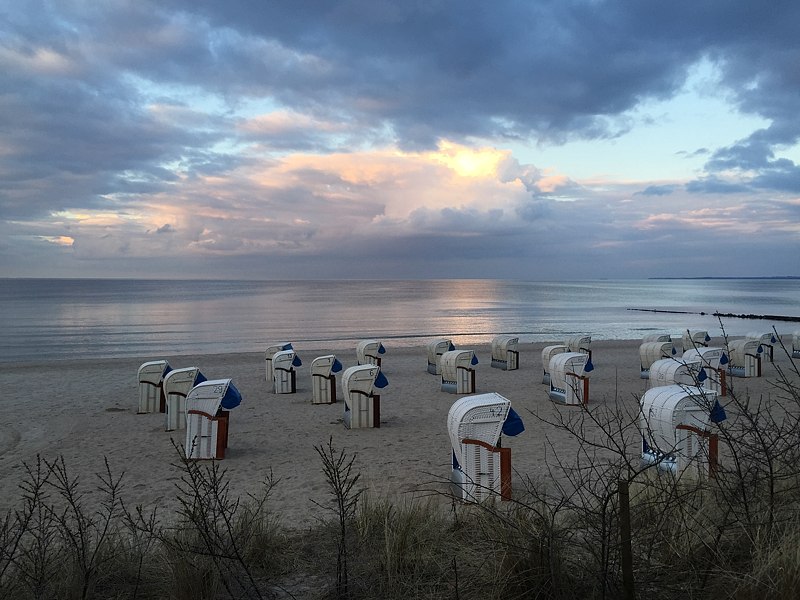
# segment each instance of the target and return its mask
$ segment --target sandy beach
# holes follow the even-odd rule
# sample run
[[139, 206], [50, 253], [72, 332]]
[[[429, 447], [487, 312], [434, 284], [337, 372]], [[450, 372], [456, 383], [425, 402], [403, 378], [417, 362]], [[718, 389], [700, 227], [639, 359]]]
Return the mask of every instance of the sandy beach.
[[[167, 359], [172, 368], [198, 366], [208, 379], [232, 378], [244, 401], [231, 412], [229, 446], [224, 461], [233, 494], [242, 495], [256, 490], [270, 470], [279, 481], [270, 503], [288, 525], [302, 526], [321, 511], [312, 501], [327, 502], [328, 492], [314, 446], [325, 445], [331, 437], [336, 448], [357, 454], [356, 467], [362, 474], [362, 483], [370, 492], [396, 500], [446, 491], [450, 465], [450, 444], [446, 428], [447, 409], [458, 396], [440, 391], [440, 378], [426, 372], [426, 347], [400, 348], [387, 343], [382, 369], [390, 384], [381, 391], [381, 428], [347, 430], [342, 423], [343, 404], [312, 405], [310, 363], [315, 357], [334, 352], [345, 367], [356, 364], [356, 350], [295, 347], [304, 365], [298, 369], [296, 394], [275, 395], [265, 381], [263, 353], [192, 356], [151, 356], [134, 359], [85, 360], [0, 365], [0, 379], [6, 392], [0, 428], [0, 514], [20, 504], [18, 484], [24, 476], [24, 463], [35, 464], [37, 454], [52, 460], [62, 455], [72, 475], [79, 475], [87, 490], [96, 487], [94, 474], [103, 471], [105, 456], [114, 474], [124, 473], [123, 499], [128, 506], [160, 507], [162, 516], [174, 509], [180, 472], [172, 442], [184, 444], [185, 430], [164, 432], [164, 414], [137, 414], [137, 369], [143, 361]], [[476, 393], [497, 392], [508, 398], [526, 424], [526, 431], [516, 438], [503, 437], [503, 445], [511, 448], [515, 485], [524, 474], [535, 478], [545, 474], [544, 456], [555, 451], [568, 461], [575, 457], [576, 441], [538, 419], [580, 409], [553, 404], [542, 382], [541, 348], [547, 344], [520, 344], [520, 370], [507, 371], [491, 368], [489, 345], [473, 347], [478, 357]], [[646, 389], [646, 381], [640, 378], [638, 340], [592, 342], [594, 369], [590, 386], [590, 407], [620, 400], [635, 410], [637, 399]], [[790, 363], [778, 347], [774, 364], [763, 361], [764, 377], [731, 380], [737, 393], [774, 394], [775, 367]], [[709, 345], [723, 345], [717, 337]]]

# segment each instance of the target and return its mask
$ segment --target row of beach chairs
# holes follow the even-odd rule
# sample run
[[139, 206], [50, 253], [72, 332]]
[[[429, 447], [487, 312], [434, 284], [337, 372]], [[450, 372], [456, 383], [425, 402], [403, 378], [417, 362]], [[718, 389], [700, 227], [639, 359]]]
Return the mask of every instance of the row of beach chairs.
[[[639, 347], [643, 378], [646, 372], [650, 387], [641, 398], [642, 460], [663, 470], [681, 474], [689, 468], [699, 475], [713, 475], [718, 451], [713, 425], [726, 417], [718, 399], [724, 395], [724, 375], [759, 376], [762, 356], [770, 360], [776, 339], [771, 333], [729, 342], [726, 349], [708, 347], [708, 332], [688, 331], [681, 338], [682, 357], [668, 333], [645, 337]], [[451, 492], [464, 501], [482, 501], [492, 497], [511, 498], [511, 449], [501, 447], [501, 435], [516, 435], [525, 428], [507, 399], [495, 392], [458, 398], [450, 408], [447, 425], [452, 445]], [[208, 381], [196, 366], [172, 370], [166, 361], [150, 361], [139, 368], [139, 412], [164, 412], [165, 430], [170, 431], [186, 426], [186, 446], [188, 458], [224, 458], [228, 435], [228, 412], [242, 401], [230, 379]], [[346, 428], [380, 427], [380, 396], [375, 392], [388, 383], [379, 368], [385, 349], [379, 340], [364, 340], [357, 345], [357, 364], [342, 373]], [[551, 399], [566, 404], [585, 404], [588, 400], [588, 377], [591, 370], [591, 336], [575, 336], [541, 351]], [[428, 372], [442, 376], [442, 390], [459, 394], [474, 394], [475, 353], [471, 350], [457, 350], [450, 339], [442, 338], [428, 343]], [[297, 390], [294, 368], [301, 364], [289, 342], [268, 347], [266, 354], [267, 374], [276, 393], [292, 393]], [[312, 361], [312, 404], [337, 402], [335, 374], [344, 368], [335, 355], [325, 355]], [[500, 335], [492, 341], [492, 367], [508, 370], [519, 369], [518, 337]], [[792, 337], [792, 356], [800, 355], [800, 331]]]
[[143, 363], [138, 370], [139, 393], [137, 413], [165, 413], [165, 432], [186, 428], [186, 438], [185, 451], [188, 459], [223, 458], [228, 444], [229, 412], [241, 403], [242, 396], [230, 379], [207, 380], [198, 367], [186, 367], [173, 370], [165, 359]]
[[[642, 438], [642, 462], [656, 466], [660, 470], [680, 474], [690, 473], [696, 476], [714, 476], [718, 462], [718, 437], [713, 428], [714, 424], [724, 421], [727, 417], [719, 401], [727, 394], [726, 375], [736, 377], [762, 377], [762, 360], [773, 362], [777, 338], [774, 332], [749, 334], [742, 339], [729, 341], [725, 347], [709, 347], [710, 338], [707, 332], [686, 330], [680, 339], [682, 353], [679, 357], [678, 344], [667, 334], [657, 334], [644, 338], [640, 347], [641, 377], [648, 380], [648, 388], [641, 398], [640, 427]], [[792, 335], [792, 358], [800, 357], [800, 331]]]

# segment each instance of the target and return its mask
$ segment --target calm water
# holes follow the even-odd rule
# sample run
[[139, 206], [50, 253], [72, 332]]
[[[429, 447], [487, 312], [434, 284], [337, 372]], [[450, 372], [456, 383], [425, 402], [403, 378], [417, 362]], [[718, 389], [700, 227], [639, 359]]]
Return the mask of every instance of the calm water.
[[[521, 342], [556, 341], [571, 333], [590, 333], [594, 339], [635, 339], [650, 331], [667, 331], [677, 335], [685, 328], [707, 329], [713, 336], [722, 333], [712, 312], [800, 316], [800, 280], [676, 280], [549, 282], [474, 280], [405, 281], [201, 281], [0, 279], [0, 362], [52, 359], [195, 354], [259, 351], [273, 342], [292, 341], [296, 347], [348, 348], [362, 338], [381, 338], [388, 347], [423, 345], [430, 337], [450, 336], [459, 344], [487, 342], [497, 333], [518, 333]], [[770, 331], [774, 324], [780, 333], [800, 329], [800, 323], [725, 319], [725, 327], [729, 335], [741, 335], [753, 331]], [[636, 312], [632, 308], [704, 312], [710, 315]]]

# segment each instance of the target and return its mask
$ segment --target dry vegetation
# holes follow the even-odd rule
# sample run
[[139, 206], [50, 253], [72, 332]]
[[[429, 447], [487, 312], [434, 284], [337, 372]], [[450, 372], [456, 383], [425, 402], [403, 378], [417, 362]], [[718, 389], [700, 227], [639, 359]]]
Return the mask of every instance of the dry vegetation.
[[791, 372], [779, 371], [769, 398], [740, 398], [733, 388], [727, 406], [729, 418], [717, 427], [724, 453], [721, 469], [713, 479], [674, 477], [641, 465], [638, 453], [638, 417], [611, 400], [552, 423], [554, 435], [573, 435], [581, 441], [579, 454], [566, 463], [551, 457], [551, 475], [541, 482], [528, 479], [513, 501], [476, 506], [453, 502], [448, 511], [439, 502], [411, 501], [397, 504], [365, 495], [359, 486], [357, 458], [329, 445], [316, 448], [330, 489], [329, 500], [320, 503], [324, 517], [310, 530], [298, 531], [281, 526], [280, 518], [270, 510], [269, 493], [280, 482], [267, 475], [260, 494], [241, 498], [230, 490], [221, 464], [186, 461], [178, 448], [175, 456], [182, 469], [179, 512], [174, 515], [148, 514], [124, 504], [124, 476], [117, 477], [107, 468], [92, 485], [73, 478], [61, 457], [28, 465], [17, 508], [0, 522], [0, 598], [38, 599], [231, 598], [434, 598], [438, 599], [591, 598], [796, 598], [800, 580], [800, 376], [795, 361], [790, 361]]

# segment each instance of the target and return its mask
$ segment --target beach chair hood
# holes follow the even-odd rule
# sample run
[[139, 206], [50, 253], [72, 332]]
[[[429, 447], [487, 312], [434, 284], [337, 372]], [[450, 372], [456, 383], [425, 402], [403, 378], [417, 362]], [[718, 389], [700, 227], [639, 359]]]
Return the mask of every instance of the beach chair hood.
[[462, 439], [474, 439], [495, 446], [499, 439], [510, 410], [510, 401], [496, 392], [461, 398], [455, 401], [448, 412], [448, 429], [455, 460], [459, 463], [463, 463], [462, 454]]
[[141, 383], [150, 383], [156, 385], [160, 384], [165, 376], [172, 370], [169, 364], [166, 360], [157, 360], [143, 363], [138, 370], [138, 381]]
[[230, 410], [239, 406], [242, 400], [242, 396], [238, 390], [233, 384], [231, 379], [218, 379], [216, 380], [207, 380], [195, 386], [189, 393], [187, 397], [187, 409], [196, 410], [212, 416], [215, 415], [220, 408]]

